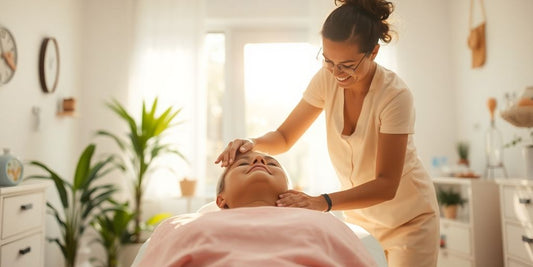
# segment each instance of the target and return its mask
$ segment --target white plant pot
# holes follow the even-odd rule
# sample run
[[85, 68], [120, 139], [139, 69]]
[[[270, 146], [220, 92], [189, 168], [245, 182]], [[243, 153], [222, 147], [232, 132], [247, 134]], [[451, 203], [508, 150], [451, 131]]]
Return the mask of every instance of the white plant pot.
[[532, 179], [533, 181], [533, 145], [527, 145], [523, 147], [523, 153], [525, 168], [525, 177], [528, 179]]

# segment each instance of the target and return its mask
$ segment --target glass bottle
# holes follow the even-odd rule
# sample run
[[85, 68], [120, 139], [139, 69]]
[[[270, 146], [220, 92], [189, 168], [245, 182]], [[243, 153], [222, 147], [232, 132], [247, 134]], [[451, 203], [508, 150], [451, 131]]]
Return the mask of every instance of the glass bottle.
[[491, 117], [491, 122], [489, 127], [485, 135], [485, 141], [486, 163], [485, 178], [494, 178], [494, 173], [495, 169], [502, 169], [505, 178], [507, 175], [506, 170], [503, 164], [503, 150], [504, 146], [501, 131], [496, 127], [494, 117], [494, 112], [496, 108], [497, 103], [495, 98], [489, 98], [488, 103], [487, 102]]
[[490, 126], [486, 132], [485, 140], [486, 158], [488, 167], [501, 167], [503, 164], [503, 142], [502, 135], [499, 129], [495, 125], [495, 121], [491, 120]]

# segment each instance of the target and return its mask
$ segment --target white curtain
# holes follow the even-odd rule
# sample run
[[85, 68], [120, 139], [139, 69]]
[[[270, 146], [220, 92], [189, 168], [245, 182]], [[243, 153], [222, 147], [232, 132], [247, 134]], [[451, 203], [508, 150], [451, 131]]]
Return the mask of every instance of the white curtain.
[[163, 166], [158, 166], [157, 171], [150, 173], [148, 177], [148, 185], [145, 192], [145, 198], [165, 198], [179, 195], [179, 188], [178, 181], [185, 176], [191, 177], [201, 180], [204, 172], [205, 121], [204, 117], [205, 94], [201, 80], [202, 67], [201, 62], [202, 41], [204, 36], [204, 0], [137, 0], [134, 30], [135, 34], [133, 64], [130, 81], [129, 102], [131, 110], [139, 111], [144, 99], [150, 105], [154, 98], [159, 97], [159, 107], [167, 107], [171, 105], [177, 108], [182, 108], [182, 112], [178, 115], [177, 120], [184, 122], [173, 130], [166, 141], [175, 143], [180, 151], [187, 157], [189, 164], [174, 157], [166, 157], [161, 162]]

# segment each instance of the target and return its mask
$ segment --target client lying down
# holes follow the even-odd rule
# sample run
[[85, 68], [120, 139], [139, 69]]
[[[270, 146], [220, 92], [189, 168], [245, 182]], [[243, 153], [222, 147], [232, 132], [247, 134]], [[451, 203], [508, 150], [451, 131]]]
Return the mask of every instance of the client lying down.
[[341, 221], [331, 214], [307, 209], [276, 207], [275, 203], [279, 194], [288, 190], [288, 181], [285, 171], [274, 158], [257, 152], [249, 152], [238, 155], [234, 163], [226, 169], [219, 181], [216, 203], [222, 210], [211, 212], [176, 216], [166, 220], [158, 226], [152, 235], [141, 260], [138, 266], [377, 266], [354, 233]]

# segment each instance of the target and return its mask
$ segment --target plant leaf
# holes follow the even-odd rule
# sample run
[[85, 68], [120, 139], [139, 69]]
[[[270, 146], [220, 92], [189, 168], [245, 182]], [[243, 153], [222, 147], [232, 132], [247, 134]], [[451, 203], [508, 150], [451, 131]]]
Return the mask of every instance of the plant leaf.
[[101, 130], [100, 130], [96, 133], [97, 135], [106, 136], [114, 140], [122, 151], [126, 151], [127, 150], [125, 141], [122, 140], [122, 139], [115, 135], [107, 131]]
[[89, 179], [88, 175], [91, 164], [91, 160], [95, 150], [95, 145], [93, 144], [89, 144], [85, 149], [79, 159], [75, 173], [73, 186], [73, 190], [76, 191], [83, 187], [84, 184], [88, 183], [87, 180]]
[[[50, 175], [49, 177], [44, 178], [45, 179], [49, 179], [53, 180], [57, 190], [60, 197], [61, 202], [64, 208], [68, 208], [69, 204], [68, 198], [66, 190], [66, 186], [71, 187], [72, 189], [72, 187], [69, 183], [65, 181], [58, 175], [52, 170], [42, 163], [37, 161], [30, 161], [30, 164], [33, 165], [38, 166], [42, 168], [47, 171]], [[28, 178], [41, 178], [42, 180], [43, 176], [31, 176]]]

